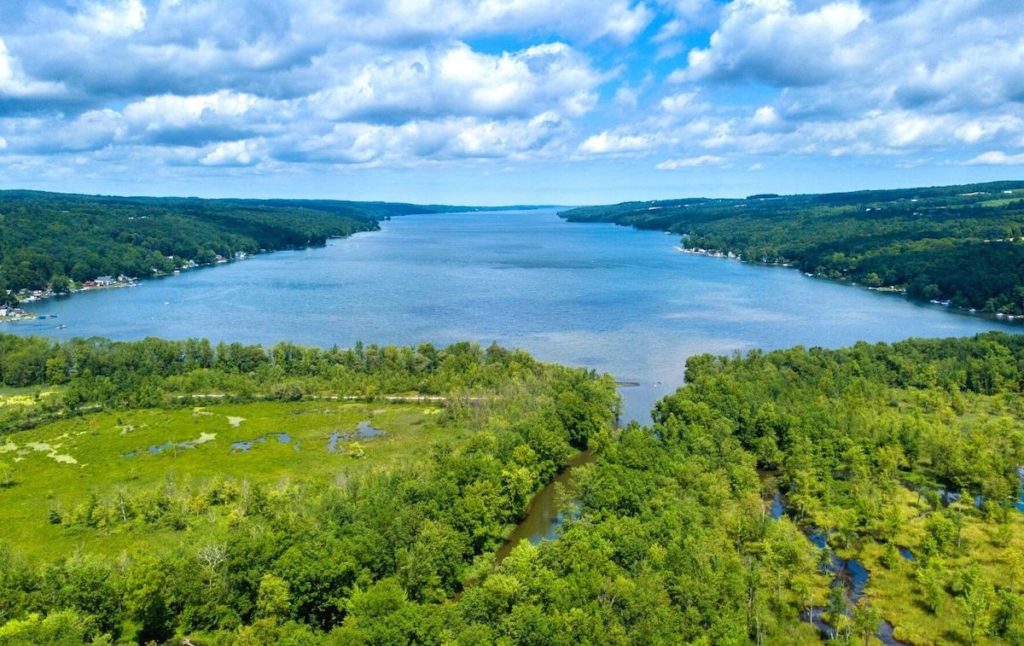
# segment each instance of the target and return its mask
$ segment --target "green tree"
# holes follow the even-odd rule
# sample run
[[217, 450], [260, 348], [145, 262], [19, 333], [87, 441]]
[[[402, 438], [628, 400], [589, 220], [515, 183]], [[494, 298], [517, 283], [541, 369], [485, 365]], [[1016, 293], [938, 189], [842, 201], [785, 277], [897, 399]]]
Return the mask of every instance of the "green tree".
[[918, 580], [922, 587], [925, 601], [930, 611], [934, 614], [938, 613], [939, 608], [944, 595], [944, 585], [945, 573], [941, 565], [940, 566], [933, 558], [925, 567], [918, 570], [917, 575]]
[[994, 594], [991, 585], [985, 581], [980, 579], [973, 582], [966, 590], [963, 595], [957, 598], [957, 603], [961, 611], [970, 644], [976, 644], [979, 639], [988, 635], [992, 618], [992, 607]]
[[872, 637], [878, 632], [881, 621], [881, 617], [877, 610], [870, 603], [866, 597], [862, 597], [853, 610], [852, 625], [854, 634], [860, 638], [865, 646], [869, 645]]
[[74, 285], [72, 280], [66, 276], [63, 275], [59, 275], [52, 278], [49, 286], [52, 291], [57, 294], [66, 294], [70, 292]]
[[282, 621], [288, 617], [290, 608], [291, 598], [288, 582], [268, 572], [261, 578], [257, 595], [256, 616], [260, 618]]

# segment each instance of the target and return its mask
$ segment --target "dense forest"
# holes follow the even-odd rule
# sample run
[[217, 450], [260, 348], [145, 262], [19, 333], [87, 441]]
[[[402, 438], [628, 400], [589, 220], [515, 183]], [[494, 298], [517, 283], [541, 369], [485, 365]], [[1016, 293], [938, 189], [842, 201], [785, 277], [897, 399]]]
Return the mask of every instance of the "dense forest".
[[[0, 557], [0, 643], [183, 641], [197, 644], [479, 644], [674, 644], [813, 643], [825, 637], [845, 643], [1022, 643], [1024, 639], [1024, 518], [1019, 501], [1024, 453], [1024, 338], [991, 332], [974, 338], [857, 345], [841, 350], [803, 349], [689, 360], [685, 386], [656, 405], [653, 426], [613, 427], [617, 404], [611, 380], [588, 372], [540, 364], [520, 352], [471, 346], [316, 350], [285, 344], [272, 348], [154, 340], [126, 343], [0, 337], [0, 379], [7, 387], [4, 426], [0, 502], [10, 511]], [[439, 412], [421, 411], [405, 432], [411, 443], [396, 463], [374, 439], [320, 470], [282, 474], [279, 463], [295, 452], [266, 444], [262, 470], [233, 476], [230, 453], [219, 457], [222, 473], [184, 478], [175, 469], [217, 442], [167, 455], [103, 457], [87, 450], [101, 441], [132, 441], [133, 433], [165, 433], [158, 421], [177, 418], [193, 434], [220, 414], [263, 410], [289, 430], [324, 412], [331, 395], [357, 394], [386, 421], [390, 393], [435, 396]], [[580, 511], [555, 540], [520, 544], [498, 565], [492, 557], [504, 531], [524, 513], [529, 495], [585, 446], [596, 454], [566, 494]], [[86, 479], [91, 463], [114, 465], [67, 492], [56, 482], [58, 468]], [[40, 559], [35, 535], [70, 541], [79, 548]], [[89, 459], [87, 464], [62, 464], [58, 450]], [[10, 462], [22, 447], [34, 447], [23, 461]], [[213, 394], [230, 403], [204, 408]], [[102, 480], [123, 471], [124, 481]]]
[[379, 220], [398, 215], [453, 210], [464, 208], [391, 203], [320, 200], [262, 200], [88, 196], [27, 191], [0, 191], [0, 301], [15, 301], [20, 290], [67, 291], [74, 284], [104, 276], [123, 275], [138, 278], [169, 272], [191, 264], [213, 264], [218, 258], [233, 259], [236, 254], [323, 245], [327, 239], [377, 228]]
[[[382, 640], [355, 636], [385, 629], [358, 623], [404, 607], [403, 618], [385, 630], [430, 635], [444, 627], [434, 607], [460, 590], [477, 557], [498, 547], [507, 528], [522, 515], [527, 500], [598, 432], [611, 428], [619, 405], [612, 381], [586, 371], [541, 364], [523, 353], [459, 344], [444, 349], [359, 347], [348, 350], [320, 350], [283, 344], [273, 348], [150, 340], [131, 344], [94, 340], [55, 345], [39, 339], [1, 337], [2, 382], [20, 387], [7, 406], [28, 409], [5, 420], [7, 436], [0, 435], [0, 501], [6, 524], [0, 547], [0, 643], [162, 642], [189, 635], [193, 643], [309, 643], [346, 623], [341, 643]], [[260, 407], [294, 434], [305, 419], [346, 414], [355, 403], [334, 403], [330, 397], [353, 395], [370, 403], [368, 413], [386, 421], [390, 407], [415, 420], [404, 429], [383, 424], [394, 437], [389, 450], [382, 437], [347, 443], [345, 452], [315, 454], [331, 469], [282, 468], [316, 452], [305, 435], [302, 450], [275, 443], [244, 452], [216, 450], [217, 441], [160, 454], [100, 456], [90, 448], [109, 441], [144, 442], [149, 425], [160, 425], [172, 440], [214, 422], [223, 407], [249, 415]], [[51, 542], [77, 546], [47, 565], [30, 556], [30, 545]], [[260, 471], [232, 464], [280, 449], [275, 462], [254, 463]], [[37, 451], [44, 442], [79, 458], [53, 459]], [[28, 384], [45, 388], [23, 404], [16, 399]], [[417, 405], [389, 404], [384, 393], [400, 393]], [[241, 433], [249, 422], [229, 417]], [[387, 461], [388, 451], [402, 451], [402, 459]], [[204, 454], [205, 464], [184, 462]], [[47, 501], [33, 499], [40, 486]]]
[[791, 264], [806, 272], [876, 288], [903, 290], [913, 299], [946, 302], [957, 307], [1011, 315], [1024, 315], [1024, 182], [995, 182], [961, 186], [785, 196], [763, 194], [741, 199], [687, 199], [628, 203], [566, 210], [561, 216], [575, 222], [608, 222], [680, 234], [684, 248], [709, 253], [735, 254], [750, 262]]

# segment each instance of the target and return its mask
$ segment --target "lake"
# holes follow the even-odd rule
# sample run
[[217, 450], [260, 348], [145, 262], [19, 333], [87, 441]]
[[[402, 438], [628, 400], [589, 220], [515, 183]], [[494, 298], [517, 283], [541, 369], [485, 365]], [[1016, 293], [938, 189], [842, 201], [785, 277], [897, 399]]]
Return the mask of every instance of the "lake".
[[358, 341], [383, 344], [448, 343], [461, 340], [523, 348], [541, 359], [596, 369], [639, 386], [622, 388], [625, 419], [648, 421], [652, 404], [682, 383], [685, 358], [702, 352], [725, 353], [757, 347], [772, 349], [797, 345], [835, 347], [855, 342], [972, 335], [989, 329], [1022, 330], [1013, 324], [953, 313], [942, 307], [910, 303], [903, 298], [807, 277], [793, 269], [759, 266], [677, 252], [678, 237], [604, 224], [568, 224], [551, 210], [536, 211], [408, 216], [381, 223], [381, 230], [332, 241], [324, 248], [259, 255], [243, 262], [183, 272], [178, 276], [144, 281], [138, 288], [95, 291], [31, 304], [31, 311], [59, 318], [6, 324], [0, 331], [56, 337], [103, 336], [123, 341], [151, 336], [177, 339], [194, 337], [267, 344], [288, 340], [304, 344], [349, 346]]

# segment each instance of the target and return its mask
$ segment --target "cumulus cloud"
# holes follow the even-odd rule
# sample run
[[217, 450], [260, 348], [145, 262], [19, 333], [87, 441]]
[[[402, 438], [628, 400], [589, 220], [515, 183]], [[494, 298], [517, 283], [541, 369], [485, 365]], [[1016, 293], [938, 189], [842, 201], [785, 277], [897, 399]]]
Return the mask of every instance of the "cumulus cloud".
[[1008, 154], [1002, 151], [996, 150], [983, 153], [969, 160], [965, 163], [969, 165], [1017, 165], [1024, 166], [1024, 153], [1014, 154]]
[[616, 91], [614, 97], [615, 103], [626, 108], [633, 108], [637, 107], [639, 99], [639, 94], [637, 90], [631, 87], [625, 86], [621, 86]]
[[[616, 76], [614, 69], [598, 69], [584, 48], [631, 43], [656, 15], [649, 3], [633, 0], [568, 0], [558, 4], [540, 0], [439, 0], [336, 3], [325, 0], [88, 0], [74, 3], [31, 0], [9, 14], [12, 20], [0, 26], [0, 128], [11, 154], [34, 155], [119, 150], [136, 157], [142, 148], [163, 149], [149, 157], [178, 165], [248, 166], [270, 159], [330, 163], [409, 163], [423, 158], [452, 159], [545, 155], [556, 145], [565, 145], [574, 123], [597, 107], [600, 86]], [[517, 49], [485, 51], [468, 43], [468, 38], [512, 35], [526, 43]]]
[[768, 105], [760, 107], [756, 110], [751, 118], [751, 123], [756, 126], [774, 126], [780, 122], [780, 118], [776, 110], [773, 106]]
[[822, 83], [837, 74], [856, 67], [859, 62], [859, 52], [855, 41], [857, 29], [868, 21], [868, 12], [855, 2], [835, 2], [804, 13], [799, 12], [791, 0], [736, 0], [727, 7], [723, 22], [711, 37], [709, 47], [691, 49], [687, 57], [688, 66], [675, 78], [682, 81], [725, 80], [735, 79], [756, 80], [787, 86], [802, 86]]
[[9, 144], [9, 151], [14, 152], [46, 155], [61, 152], [83, 152], [100, 150], [114, 143], [121, 129], [121, 123], [119, 115], [116, 111], [108, 109], [88, 111], [72, 119], [54, 120], [40, 118], [26, 119], [4, 120], [0, 125]]
[[[685, 64], [664, 77], [675, 90], [661, 101], [665, 112], [677, 99], [703, 89], [704, 96], [727, 95], [731, 101], [712, 103], [709, 110], [678, 127], [660, 124], [650, 133], [660, 141], [679, 141], [692, 160], [705, 150], [769, 154], [891, 156], [924, 151], [955, 151], [994, 142], [1013, 143], [1024, 134], [1021, 117], [1024, 100], [1024, 35], [1018, 27], [1024, 19], [1024, 5], [990, 0], [944, 3], [907, 0], [897, 3], [862, 0], [830, 0], [799, 2], [792, 0], [734, 0], [725, 6], [707, 44], [689, 48]], [[758, 103], [736, 106], [736, 94], [747, 94]], [[1015, 164], [1012, 154], [1007, 162], [999, 156], [979, 157]], [[675, 34], [658, 35], [658, 41], [671, 41]], [[737, 113], [748, 110], [746, 119]]]
[[269, 100], [250, 94], [222, 90], [212, 94], [188, 96], [163, 95], [150, 97], [127, 105], [120, 114], [124, 129], [123, 139], [136, 143], [201, 146], [212, 141], [241, 139], [265, 130], [279, 129], [281, 124], [296, 115], [293, 103]]
[[853, 0], [798, 4], [792, 0], [735, 0], [728, 5], [707, 46], [690, 48], [686, 66], [675, 70], [668, 78], [674, 82], [749, 82], [796, 89], [826, 86], [845, 103], [892, 101], [907, 109], [927, 105], [939, 108], [990, 107], [1024, 99], [1024, 33], [1018, 28], [1024, 18], [1024, 5], [990, 0], [950, 3], [911, 1], [898, 3], [898, 11], [888, 4]]
[[34, 99], [60, 96], [65, 91], [62, 84], [31, 79], [24, 72], [19, 61], [10, 53], [3, 38], [0, 38], [0, 101], [15, 99]]
[[665, 97], [661, 100], [660, 105], [662, 111], [671, 115], [675, 115], [688, 114], [705, 110], [709, 105], [696, 100], [699, 93], [697, 90], [689, 91], [676, 93]]
[[656, 169], [661, 170], [676, 170], [700, 167], [701, 166], [720, 166], [727, 162], [723, 157], [712, 155], [702, 155], [696, 157], [672, 159], [664, 161], [656, 165]]
[[374, 58], [375, 50], [398, 51], [481, 36], [501, 35], [544, 36], [543, 40], [566, 40], [583, 43], [607, 40], [623, 44], [633, 41], [654, 16], [645, 3], [626, 0], [565, 0], [557, 4], [542, 0], [454, 0], [330, 2], [326, 0], [189, 0], [152, 2], [149, 11], [142, 0], [94, 0], [78, 3], [30, 0], [23, 22], [7, 25], [9, 44], [29, 60], [30, 72], [87, 90], [133, 96], [164, 93], [201, 93], [223, 88], [224, 84], [262, 94], [283, 94], [309, 91], [321, 78], [329, 78], [338, 67]]
[[652, 148], [652, 141], [650, 137], [645, 135], [618, 134], [605, 131], [587, 138], [579, 145], [579, 151], [588, 154], [598, 155], [631, 152], [644, 151]]
[[141, 0], [125, 0], [103, 1], [98, 0], [84, 3], [74, 20], [83, 32], [103, 36], [127, 36], [144, 28], [147, 16], [147, 10]]
[[318, 8], [333, 24], [343, 28], [346, 22], [353, 27], [351, 31], [390, 42], [416, 35], [429, 36], [463, 37], [478, 34], [534, 33], [540, 31], [553, 32], [584, 41], [593, 41], [606, 38], [621, 43], [629, 43], [647, 27], [654, 15], [646, 3], [623, 0], [565, 0], [555, 3], [548, 0], [427, 0], [416, 2], [386, 0], [381, 2], [329, 3]]
[[272, 154], [275, 159], [286, 162], [307, 162], [341, 164], [381, 164], [410, 165], [420, 160], [445, 161], [468, 159], [519, 158], [524, 155], [542, 155], [547, 148], [559, 146], [564, 133], [564, 121], [556, 114], [548, 112], [529, 119], [487, 120], [471, 117], [411, 121], [398, 125], [363, 123], [339, 123], [322, 133], [292, 134], [279, 140]]
[[199, 158], [199, 164], [206, 166], [249, 166], [254, 164], [258, 161], [261, 142], [254, 140], [241, 140], [216, 144]]
[[446, 115], [520, 116], [556, 108], [576, 117], [589, 110], [597, 99], [592, 92], [602, 79], [584, 58], [567, 45], [560, 43], [539, 45], [517, 52], [488, 55], [479, 53], [461, 42], [441, 50], [419, 50], [371, 62], [360, 69], [344, 84], [320, 91], [309, 98], [318, 113], [331, 120], [367, 120], [389, 122]]
[[1024, 3], [1001, 0], [562, 0], [246, 0], [29, 0], [6, 7], [0, 30], [0, 153], [8, 169], [77, 169], [94, 164], [119, 172], [149, 164], [175, 172], [188, 165], [228, 174], [349, 165], [402, 167], [554, 159], [576, 164], [603, 157], [650, 158], [662, 170], [760, 167], [769, 156], [876, 157], [898, 166], [913, 158], [978, 165], [1019, 165], [1024, 129]]

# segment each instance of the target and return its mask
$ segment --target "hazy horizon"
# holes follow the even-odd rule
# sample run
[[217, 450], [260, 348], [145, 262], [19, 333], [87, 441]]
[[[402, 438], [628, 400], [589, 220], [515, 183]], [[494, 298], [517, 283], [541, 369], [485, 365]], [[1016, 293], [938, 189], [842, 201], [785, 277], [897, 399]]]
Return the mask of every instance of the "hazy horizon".
[[[68, 191], [19, 187], [0, 187], [0, 191], [35, 191], [46, 193], [73, 195], [81, 195], [87, 197], [188, 199], [233, 200], [323, 200], [416, 204], [424, 206], [461, 206], [469, 208], [508, 209], [526, 208], [531, 209], [567, 209], [624, 203], [676, 199], [707, 198], [718, 199], [741, 199], [761, 193], [778, 195], [784, 197], [804, 195], [866, 191], [929, 188], [948, 186], [956, 186], [961, 184], [936, 184], [932, 185], [916, 185], [868, 186], [842, 191], [799, 191], [788, 193], [767, 190], [754, 193], [726, 195], [674, 195], [657, 198], [647, 198], [627, 199], [573, 204], [535, 203], [526, 202], [518, 203], [472, 203], [459, 201], [451, 202], [431, 202], [397, 198], [380, 198], [370, 197], [358, 199], [345, 196], [317, 197], [298, 195], [291, 196], [270, 194], [264, 195], [240, 195], [234, 194], [212, 195], [197, 195], [157, 193], [120, 194], [116, 193]], [[981, 179], [967, 184], [981, 184], [1005, 181], [1024, 181], [1019, 177], [1010, 177], [1003, 179]]]

